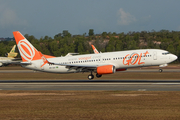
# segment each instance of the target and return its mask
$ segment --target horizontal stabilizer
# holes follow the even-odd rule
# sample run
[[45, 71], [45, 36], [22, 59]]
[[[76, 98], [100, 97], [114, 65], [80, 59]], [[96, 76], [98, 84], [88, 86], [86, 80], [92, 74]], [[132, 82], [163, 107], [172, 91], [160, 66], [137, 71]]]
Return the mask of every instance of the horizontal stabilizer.
[[29, 62], [22, 62], [19, 64], [26, 65], [31, 65], [33, 63]]

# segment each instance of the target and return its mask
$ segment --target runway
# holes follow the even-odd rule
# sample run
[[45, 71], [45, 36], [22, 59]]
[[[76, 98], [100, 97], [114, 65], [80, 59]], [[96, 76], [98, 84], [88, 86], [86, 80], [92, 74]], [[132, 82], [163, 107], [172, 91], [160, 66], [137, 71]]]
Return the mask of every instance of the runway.
[[0, 81], [0, 90], [89, 90], [94, 91], [92, 90], [114, 91], [118, 90], [123, 91], [180, 91], [180, 80], [165, 80], [167, 81], [159, 80], [100, 80], [96, 80], [92, 81], [86, 80], [56, 80], [52, 81], [48, 80], [43, 80], [35, 81], [37, 80], [32, 80], [26, 81], [28, 80], [22, 81], [24, 80], [19, 81], [13, 80], [9, 80], [11, 81]]
[[[40, 71], [36, 71], [27, 69], [25, 70], [0, 70], [0, 73], [31, 73], [38, 72]], [[159, 71], [158, 67], [157, 69], [128, 69], [125, 71], [120, 71], [123, 72], [159, 72]], [[163, 72], [180, 72], [180, 69], [163, 69]]]
[[[106, 80], [100, 79], [102, 80], [93, 79], [95, 80], [81, 80], [76, 79], [76, 80], [71, 79], [69, 80], [59, 79], [53, 80], [55, 79], [47, 79], [39, 80], [35, 78], [29, 80], [25, 79], [23, 81], [22, 77], [18, 77], [22, 79], [21, 80], [15, 79], [6, 80], [1, 79], [0, 82], [0, 90], [92, 90], [90, 91], [96, 90], [100, 90], [107, 91], [111, 90], [116, 91], [116, 90], [125, 91], [180, 91], [180, 78], [177, 76], [176, 80], [171, 78], [176, 74], [175, 73], [179, 75], [180, 69], [163, 69], [163, 73], [167, 74], [170, 73], [169, 78], [165, 80], [161, 79], [153, 79], [151, 80], [143, 79], [143, 81], [141, 77], [136, 77], [140, 79], [134, 80], [132, 79], [126, 80], [128, 76], [123, 79], [122, 78], [122, 74], [118, 77], [122, 79], [117, 80], [109, 79], [107, 81], [107, 76], [106, 78], [105, 76]], [[26, 75], [30, 74], [34, 72], [36, 73], [37, 71], [29, 70], [0, 70], [1, 75], [5, 75], [3, 74], [9, 75], [6, 78], [10, 76], [11, 74], [16, 75], [14, 74], [18, 73]], [[151, 73], [153, 74], [153, 76], [155, 72], [157, 77], [158, 69], [128, 69], [127, 71], [123, 71], [123, 72], [132, 74], [137, 72], [138, 73]], [[56, 74], [48, 74], [55, 78], [59, 78], [60, 77]], [[143, 75], [144, 77], [144, 74], [139, 74], [140, 76]], [[76, 73], [72, 75], [76, 76]], [[82, 77], [86, 79], [86, 76]], [[171, 73], [173, 76], [171, 77]], [[41, 72], [37, 72], [39, 73], [41, 73]], [[118, 75], [117, 73], [116, 76]]]

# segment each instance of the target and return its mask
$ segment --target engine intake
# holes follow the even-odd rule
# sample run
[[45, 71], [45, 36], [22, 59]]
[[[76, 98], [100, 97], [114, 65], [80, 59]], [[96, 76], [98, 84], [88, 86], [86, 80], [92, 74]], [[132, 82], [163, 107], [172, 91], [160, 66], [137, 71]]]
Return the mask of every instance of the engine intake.
[[116, 69], [115, 70], [115, 66], [111, 65], [104, 65], [106, 66], [101, 66], [97, 67], [97, 74], [101, 75], [104, 74], [110, 74], [115, 73]]

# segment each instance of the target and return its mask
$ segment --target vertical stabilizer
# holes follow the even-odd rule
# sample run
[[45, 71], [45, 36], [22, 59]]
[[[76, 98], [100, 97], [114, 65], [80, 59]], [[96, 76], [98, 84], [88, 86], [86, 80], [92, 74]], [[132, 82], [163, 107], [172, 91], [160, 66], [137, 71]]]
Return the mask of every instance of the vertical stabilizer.
[[16, 45], [14, 45], [10, 52], [11, 53], [15, 53], [15, 51]]
[[13, 58], [17, 57], [18, 53], [15, 52], [16, 45], [15, 44], [9, 53], [6, 53], [6, 56], [9, 58]]
[[18, 31], [14, 31], [13, 33], [17, 46], [21, 56], [23, 62], [27, 62], [41, 59], [41, 57], [39, 53], [35, 47]]

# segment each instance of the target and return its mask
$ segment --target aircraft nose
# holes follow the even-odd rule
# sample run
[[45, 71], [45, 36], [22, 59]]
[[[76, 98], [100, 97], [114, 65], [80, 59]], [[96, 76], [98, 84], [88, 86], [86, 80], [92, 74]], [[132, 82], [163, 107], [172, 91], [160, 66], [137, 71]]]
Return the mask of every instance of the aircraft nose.
[[176, 55], [172, 55], [171, 58], [173, 61], [177, 59], [178, 57]]

